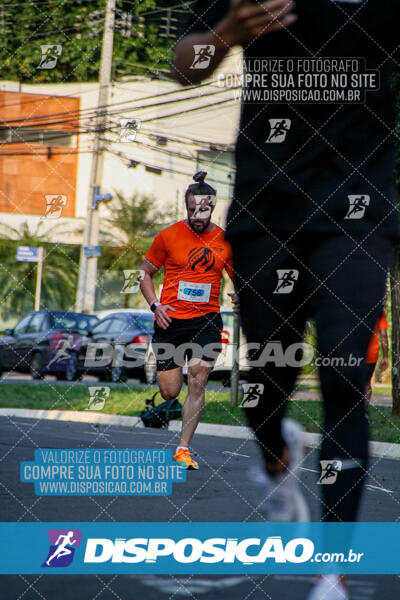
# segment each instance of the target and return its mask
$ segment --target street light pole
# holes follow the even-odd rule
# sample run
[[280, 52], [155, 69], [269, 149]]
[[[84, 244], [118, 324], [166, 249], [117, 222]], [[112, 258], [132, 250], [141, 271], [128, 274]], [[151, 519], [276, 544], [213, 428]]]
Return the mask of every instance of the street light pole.
[[106, 126], [107, 116], [108, 89], [111, 82], [112, 61], [116, 0], [107, 0], [103, 38], [101, 57], [97, 111], [93, 154], [84, 237], [80, 255], [80, 263], [76, 304], [76, 311], [92, 312], [94, 308], [97, 273], [97, 256], [85, 256], [84, 246], [98, 246], [99, 215], [98, 210], [98, 203], [99, 191], [101, 184], [103, 169], [103, 152], [101, 138]]

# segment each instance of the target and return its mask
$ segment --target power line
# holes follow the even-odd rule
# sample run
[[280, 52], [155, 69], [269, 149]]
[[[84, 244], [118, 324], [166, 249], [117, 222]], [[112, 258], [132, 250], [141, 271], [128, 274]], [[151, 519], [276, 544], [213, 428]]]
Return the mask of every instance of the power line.
[[[90, 118], [97, 115], [98, 110], [96, 107], [90, 107], [86, 109], [78, 109], [71, 111], [65, 111], [48, 115], [39, 115], [32, 117], [0, 121], [0, 126], [10, 126], [11, 123], [28, 122], [28, 125], [17, 126], [30, 128], [34, 123], [40, 126], [65, 124], [76, 121], [82, 118]], [[139, 106], [130, 107], [116, 111], [108, 111], [108, 115], [122, 114], [134, 110], [141, 110], [163, 106], [185, 101], [196, 100], [206, 97], [227, 93], [228, 89], [219, 89], [216, 91], [211, 91], [204, 94], [180, 98]], [[99, 110], [123, 105], [161, 97], [177, 93], [182, 93], [181, 88], [158, 94], [132, 100], [122, 101], [116, 103], [112, 103], [99, 107]], [[51, 120], [40, 122], [44, 119], [54, 118], [68, 114], [71, 118], [55, 121]], [[189, 91], [199, 87], [206, 87], [203, 85], [187, 88]], [[3, 108], [8, 108], [6, 104]], [[50, 100], [53, 97], [49, 96]]]

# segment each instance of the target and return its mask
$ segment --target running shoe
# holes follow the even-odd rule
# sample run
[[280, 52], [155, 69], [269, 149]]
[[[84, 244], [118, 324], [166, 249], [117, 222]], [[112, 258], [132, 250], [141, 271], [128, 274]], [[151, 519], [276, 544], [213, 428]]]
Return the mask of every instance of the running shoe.
[[303, 429], [298, 423], [290, 419], [282, 419], [282, 435], [289, 452], [289, 464], [287, 470], [274, 476], [270, 475], [265, 469], [255, 468], [251, 470], [251, 479], [263, 488], [263, 499], [259, 507], [260, 512], [265, 514], [269, 521], [294, 521], [305, 522], [310, 520], [309, 509], [299, 486], [299, 480], [298, 467], [304, 457]]
[[193, 460], [188, 449], [179, 449], [176, 453], [173, 458], [179, 465], [184, 467], [189, 470], [192, 469], [199, 469], [199, 466], [197, 462]]
[[314, 586], [307, 600], [349, 600], [349, 595], [344, 585], [342, 584], [338, 575], [323, 575], [318, 580]]

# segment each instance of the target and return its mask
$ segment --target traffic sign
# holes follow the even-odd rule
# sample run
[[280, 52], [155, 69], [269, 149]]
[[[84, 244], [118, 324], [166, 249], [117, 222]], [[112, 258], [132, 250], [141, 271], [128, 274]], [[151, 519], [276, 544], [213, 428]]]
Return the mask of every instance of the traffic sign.
[[40, 259], [39, 254], [39, 247], [18, 246], [16, 254], [16, 261], [25, 262], [39, 262]]
[[84, 246], [84, 255], [87, 257], [97, 257], [101, 255], [101, 253], [100, 246]]

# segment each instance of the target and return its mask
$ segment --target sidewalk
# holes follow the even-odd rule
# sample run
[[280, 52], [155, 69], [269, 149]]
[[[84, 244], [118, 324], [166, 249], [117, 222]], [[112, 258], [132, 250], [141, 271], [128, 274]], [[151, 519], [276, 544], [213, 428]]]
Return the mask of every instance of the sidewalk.
[[[321, 400], [320, 392], [318, 391], [299, 390], [293, 394], [291, 400]], [[373, 394], [371, 400], [371, 405], [382, 406], [392, 406], [392, 399], [391, 395]]]

